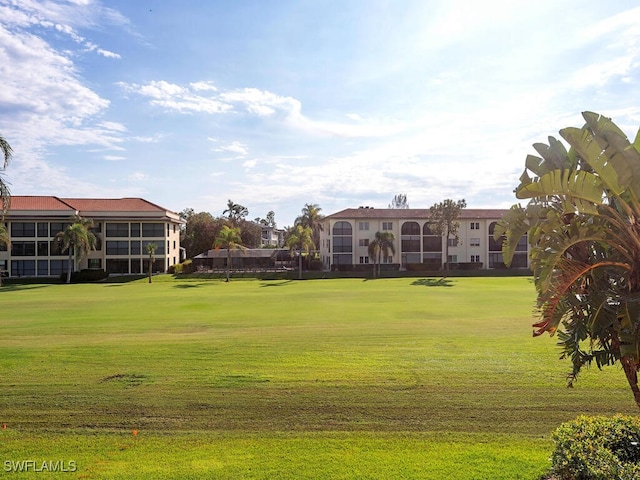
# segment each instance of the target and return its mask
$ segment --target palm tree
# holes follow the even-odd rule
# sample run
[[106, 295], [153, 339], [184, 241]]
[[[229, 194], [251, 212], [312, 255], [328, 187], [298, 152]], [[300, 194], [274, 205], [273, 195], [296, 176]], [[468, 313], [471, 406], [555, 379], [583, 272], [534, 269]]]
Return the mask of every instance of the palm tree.
[[223, 210], [223, 215], [227, 215], [230, 222], [233, 226], [237, 226], [239, 222], [247, 216], [249, 212], [247, 208], [239, 204], [234, 203], [230, 198], [227, 204], [227, 209]]
[[374, 263], [373, 268], [373, 275], [376, 279], [376, 262], [377, 264], [377, 276], [380, 277], [380, 266], [382, 257], [387, 257], [390, 251], [395, 255], [395, 248], [393, 242], [395, 238], [394, 234], [389, 231], [381, 231], [376, 232], [374, 240], [369, 243], [368, 249], [369, 257], [372, 258]]
[[61, 252], [69, 251], [68, 264], [67, 283], [71, 283], [71, 274], [74, 269], [74, 256], [76, 263], [91, 250], [95, 249], [96, 243], [96, 237], [90, 229], [93, 224], [92, 220], [84, 219], [79, 216], [73, 216], [73, 222], [63, 231], [58, 233], [55, 238], [61, 246]]
[[[10, 191], [7, 183], [2, 179], [4, 173], [0, 172], [0, 203], [2, 208], [0, 210], [2, 214], [0, 218], [3, 218], [8, 209], [10, 205]], [[0, 151], [2, 152], [3, 156], [2, 170], [6, 170], [12, 156], [12, 149], [9, 143], [0, 135]]]
[[449, 253], [449, 240], [452, 236], [457, 242], [459, 238], [458, 231], [460, 225], [457, 220], [461, 212], [466, 206], [466, 202], [464, 199], [456, 201], [451, 199], [447, 199], [442, 202], [434, 204], [430, 209], [430, 221], [429, 228], [433, 234], [444, 236], [445, 240], [445, 269], [447, 272], [450, 268]]
[[[4, 246], [8, 248], [10, 247], [10, 236], [8, 231], [4, 223], [0, 221], [0, 245]], [[2, 277], [3, 271], [4, 270], [0, 269], [0, 287], [2, 284]]]
[[310, 250], [315, 247], [313, 239], [313, 233], [310, 227], [299, 224], [293, 228], [288, 237], [286, 243], [291, 252], [297, 251], [299, 258], [299, 279], [302, 279], [302, 252], [304, 251], [309, 257]]
[[322, 209], [316, 204], [306, 204], [302, 210], [302, 214], [296, 218], [294, 225], [300, 225], [304, 227], [309, 227], [312, 231], [312, 237], [315, 249], [320, 245], [320, 233], [323, 229], [322, 222], [325, 216], [320, 213]]
[[231, 250], [239, 250], [244, 251], [247, 249], [241, 243], [241, 238], [240, 229], [235, 227], [230, 227], [227, 225], [223, 225], [214, 242], [213, 247], [216, 250], [223, 248], [227, 250], [226, 282], [229, 282], [230, 278], [231, 258]]
[[526, 159], [526, 168], [515, 191], [519, 199], [530, 199], [526, 206], [514, 205], [494, 229], [494, 239], [503, 239], [504, 262], [509, 266], [521, 238], [526, 235], [530, 246], [530, 260], [537, 292], [540, 321], [534, 324], [534, 335], [558, 333], [563, 358], [570, 358], [573, 367], [568, 379], [570, 387], [583, 366], [595, 363], [599, 367], [620, 362], [636, 403], [640, 408], [640, 392], [637, 375], [640, 361], [640, 130], [633, 144], [610, 119], [591, 112], [584, 112], [585, 125], [581, 128], [565, 128], [559, 133], [570, 146], [569, 152], [560, 141], [550, 136], [548, 145], [540, 143], [533, 145], [540, 156], [529, 155]]
[[156, 243], [152, 242], [147, 244], [145, 248], [146, 252], [149, 256], [148, 271], [148, 283], [152, 283], [152, 276], [154, 257], [156, 251], [158, 247]]

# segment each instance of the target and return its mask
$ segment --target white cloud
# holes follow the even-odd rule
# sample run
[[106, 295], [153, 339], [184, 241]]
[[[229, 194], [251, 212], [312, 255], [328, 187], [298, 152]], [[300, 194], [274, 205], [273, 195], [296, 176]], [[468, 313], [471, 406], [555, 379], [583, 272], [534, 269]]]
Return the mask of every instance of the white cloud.
[[239, 142], [235, 141], [231, 143], [231, 144], [214, 149], [214, 151], [219, 152], [229, 152], [238, 154], [240, 156], [244, 156], [248, 154], [247, 146]]
[[130, 181], [138, 182], [142, 182], [148, 179], [149, 177], [148, 175], [142, 172], [135, 172], [128, 176]]
[[97, 53], [107, 58], [121, 59], [121, 55], [118, 54], [101, 48], [97, 48]]
[[126, 157], [120, 156], [109, 155], [105, 155], [103, 158], [108, 161], [119, 161], [126, 160]]

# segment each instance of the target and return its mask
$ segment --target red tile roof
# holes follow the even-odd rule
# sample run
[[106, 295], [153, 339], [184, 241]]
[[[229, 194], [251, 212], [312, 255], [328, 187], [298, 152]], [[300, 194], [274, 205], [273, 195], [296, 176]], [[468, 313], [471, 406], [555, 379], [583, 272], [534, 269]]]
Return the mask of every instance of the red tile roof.
[[[379, 209], [366, 207], [360, 208], [351, 208], [340, 211], [325, 217], [325, 219], [414, 219], [429, 218], [430, 214], [430, 209]], [[459, 219], [499, 219], [507, 210], [505, 209], [462, 209]]]
[[100, 199], [86, 198], [62, 198], [62, 200], [80, 211], [120, 212], [137, 211], [166, 211], [166, 210], [141, 198]]
[[21, 196], [11, 195], [10, 210], [11, 211], [42, 210], [55, 211], [67, 211], [71, 214], [75, 213], [75, 209], [71, 206], [55, 196]]
[[175, 213], [140, 198], [101, 199], [89, 198], [61, 198], [53, 196], [23, 196], [11, 195], [10, 212], [43, 210], [48, 211], [68, 211], [71, 215], [77, 211], [100, 212], [166, 212]]

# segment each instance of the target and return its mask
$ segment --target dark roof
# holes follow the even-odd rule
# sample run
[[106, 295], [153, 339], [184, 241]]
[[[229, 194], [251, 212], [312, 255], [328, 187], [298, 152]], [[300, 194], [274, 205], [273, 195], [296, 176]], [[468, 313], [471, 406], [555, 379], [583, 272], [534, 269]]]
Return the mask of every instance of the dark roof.
[[[324, 220], [339, 219], [418, 219], [422, 218], [426, 219], [430, 217], [430, 209], [378, 209], [370, 207], [362, 207], [360, 208], [349, 208], [327, 216]], [[459, 219], [497, 219], [502, 217], [508, 210], [504, 209], [462, 209]]]
[[[239, 257], [254, 258], [269, 258], [279, 256], [283, 253], [289, 254], [289, 249], [279, 249], [259, 248], [257, 249], [250, 249], [240, 250], [236, 249], [229, 252], [231, 257], [235, 258]], [[215, 250], [209, 250], [205, 253], [200, 254], [193, 258], [227, 258], [227, 250], [223, 248]]]

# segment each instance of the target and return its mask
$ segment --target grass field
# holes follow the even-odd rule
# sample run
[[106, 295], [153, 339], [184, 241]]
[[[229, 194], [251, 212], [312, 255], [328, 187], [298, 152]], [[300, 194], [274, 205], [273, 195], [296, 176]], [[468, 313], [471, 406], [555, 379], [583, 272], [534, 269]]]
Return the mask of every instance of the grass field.
[[[16, 478], [95, 478], [99, 479], [160, 478], [328, 478], [537, 479], [549, 468], [550, 431], [579, 414], [638, 413], [619, 368], [587, 370], [572, 390], [564, 387], [569, 364], [559, 361], [554, 339], [530, 337], [535, 290], [529, 278], [361, 279], [297, 281], [275, 280], [209, 281], [158, 276], [152, 285], [142, 281], [88, 285], [13, 284], [0, 288], [0, 369], [2, 385], [0, 408], [1, 469]], [[59, 472], [70, 463], [75, 471]]]

